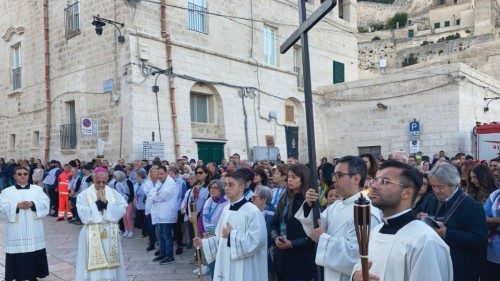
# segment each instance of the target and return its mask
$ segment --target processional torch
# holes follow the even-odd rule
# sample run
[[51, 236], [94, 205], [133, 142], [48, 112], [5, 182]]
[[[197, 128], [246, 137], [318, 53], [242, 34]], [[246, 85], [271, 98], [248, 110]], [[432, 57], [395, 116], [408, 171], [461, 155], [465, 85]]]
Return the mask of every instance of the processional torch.
[[[191, 203], [189, 204], [190, 216], [190, 220], [192, 224], [194, 231], [194, 235], [195, 237], [199, 237], [197, 222], [197, 214], [196, 203]], [[196, 247], [197, 261], [198, 262], [199, 278], [200, 281], [203, 281], [202, 263], [201, 256], [201, 252], [199, 247]]]
[[370, 209], [370, 202], [365, 198], [361, 192], [359, 197], [354, 203], [354, 221], [357, 238], [358, 242], [360, 259], [361, 259], [361, 265], [362, 275], [363, 281], [369, 281], [368, 251], [369, 238], [370, 228], [370, 220], [371, 216]]

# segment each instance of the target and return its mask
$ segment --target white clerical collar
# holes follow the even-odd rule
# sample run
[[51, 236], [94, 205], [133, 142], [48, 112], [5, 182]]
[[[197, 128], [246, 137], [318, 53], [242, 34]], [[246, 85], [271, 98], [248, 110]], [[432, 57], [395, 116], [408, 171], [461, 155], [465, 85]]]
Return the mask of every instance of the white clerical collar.
[[341, 204], [347, 205], [353, 203], [358, 197], [356, 196], [359, 196], [359, 193], [356, 193], [351, 196], [347, 198], [344, 198], [341, 202], [343, 203]]
[[244, 196], [242, 197], [238, 200], [234, 202], [231, 202], [230, 205], [232, 206], [238, 203], [244, 199], [245, 197]]
[[448, 201], [455, 195], [459, 188], [457, 186], [455, 190], [449, 197], [447, 197], [444, 201], [448, 202], [446, 201]]
[[407, 209], [403, 211], [388, 217], [384, 217], [383, 220], [386, 223], [384, 224], [388, 224], [388, 220], [398, 217], [412, 210], [411, 208], [409, 209]]

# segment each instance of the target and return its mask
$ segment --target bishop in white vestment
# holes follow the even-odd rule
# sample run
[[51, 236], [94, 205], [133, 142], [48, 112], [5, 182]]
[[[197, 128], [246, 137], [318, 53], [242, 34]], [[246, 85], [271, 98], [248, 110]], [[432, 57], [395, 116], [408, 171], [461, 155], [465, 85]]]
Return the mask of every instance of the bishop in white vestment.
[[194, 243], [195, 248], [201, 242], [203, 250], [207, 263], [212, 263], [215, 259], [215, 268], [212, 281], [268, 281], [267, 258], [267, 231], [265, 221], [259, 209], [253, 204], [247, 201], [243, 195], [243, 191], [246, 181], [245, 175], [240, 172], [235, 172], [228, 175], [225, 181], [225, 192], [231, 203], [226, 205], [223, 210], [215, 231], [215, 236], [203, 239], [195, 238]]
[[28, 170], [23, 167], [18, 167], [14, 172], [14, 176], [16, 180], [17, 184], [3, 190], [0, 194], [0, 218], [6, 221], [6, 229], [5, 250], [6, 254], [5, 269], [5, 280], [9, 281], [14, 280], [37, 280], [37, 278], [43, 278], [49, 275], [45, 245], [45, 241], [43, 224], [41, 219], [49, 214], [50, 201], [40, 186], [28, 184]]
[[118, 222], [124, 215], [127, 207], [127, 203], [121, 195], [115, 190], [106, 186], [107, 176], [103, 171], [94, 174], [94, 184], [78, 195], [77, 202], [77, 207], [81, 221], [84, 225], [80, 233], [78, 247], [76, 270], [76, 281], [99, 281], [103, 280], [126, 281], [126, 275], [119, 232]]

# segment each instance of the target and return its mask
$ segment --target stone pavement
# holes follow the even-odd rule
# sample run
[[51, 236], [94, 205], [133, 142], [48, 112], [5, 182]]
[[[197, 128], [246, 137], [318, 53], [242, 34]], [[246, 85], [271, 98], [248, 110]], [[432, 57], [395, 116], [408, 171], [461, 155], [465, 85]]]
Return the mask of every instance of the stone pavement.
[[[151, 261], [154, 257], [153, 252], [146, 252], [147, 240], [138, 237], [130, 238], [122, 238], [122, 243], [127, 276], [127, 281], [166, 280], [193, 281], [198, 280], [192, 272], [198, 265], [190, 263], [195, 250], [188, 250], [184, 249], [184, 253], [178, 256], [175, 256], [176, 260], [173, 264], [163, 265]], [[65, 221], [57, 222], [55, 218], [51, 217], [43, 218], [46, 237], [46, 251], [47, 249], [50, 276], [39, 280], [48, 281], [75, 280], [75, 270], [77, 251], [77, 243], [78, 237], [81, 227], [76, 225], [70, 224]], [[4, 280], [5, 250], [4, 251], [5, 228], [5, 221], [0, 221], [0, 280]], [[209, 276], [204, 276], [204, 281], [210, 281]]]

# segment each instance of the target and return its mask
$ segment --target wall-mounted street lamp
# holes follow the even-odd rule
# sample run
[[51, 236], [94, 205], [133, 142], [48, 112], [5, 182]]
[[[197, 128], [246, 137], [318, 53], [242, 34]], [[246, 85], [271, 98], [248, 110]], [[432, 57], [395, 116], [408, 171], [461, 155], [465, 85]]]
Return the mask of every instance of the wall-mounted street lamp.
[[388, 108], [388, 106], [384, 104], [379, 102], [379, 103], [376, 104], [377, 108], [379, 108], [381, 110], [387, 110]]
[[92, 26], [93, 25], [95, 26], [95, 30], [97, 35], [101, 35], [103, 31], [103, 26], [107, 25], [105, 24], [107, 23], [113, 25], [118, 30], [119, 34], [118, 38], [118, 42], [122, 43], [126, 42], [124, 36], [122, 36], [120, 28], [118, 26], [124, 27], [124, 23], [122, 23], [103, 18], [101, 18], [98, 14], [97, 16], [93, 16]]
[[492, 101], [500, 99], [500, 97], [497, 97], [487, 98], [485, 96], [484, 100], [486, 101], [488, 100], [486, 107], [484, 107], [484, 112], [488, 112], [489, 110], [489, 105]]

